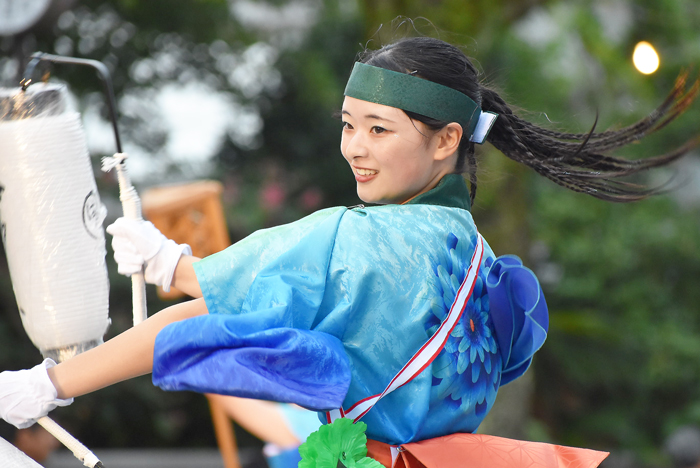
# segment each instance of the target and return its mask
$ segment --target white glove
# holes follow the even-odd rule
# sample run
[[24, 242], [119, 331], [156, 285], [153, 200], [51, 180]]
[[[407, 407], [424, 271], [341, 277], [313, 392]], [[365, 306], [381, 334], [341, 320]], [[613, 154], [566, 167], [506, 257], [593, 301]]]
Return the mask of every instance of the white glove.
[[178, 244], [164, 236], [151, 222], [140, 220], [134, 220], [121, 217], [105, 229], [113, 236], [112, 245], [119, 273], [128, 276], [140, 272], [145, 263], [145, 279], [148, 283], [162, 286], [165, 291], [169, 291], [175, 270], [181, 256], [193, 254], [188, 244]]
[[51, 359], [47, 358], [41, 363], [31, 369], [16, 371], [7, 371], [0, 373], [0, 416], [6, 421], [19, 429], [23, 429], [32, 425], [40, 418], [46, 415], [58, 406], [67, 406], [73, 402], [73, 398], [67, 399], [58, 399], [56, 390], [47, 373], [47, 369], [57, 364]]

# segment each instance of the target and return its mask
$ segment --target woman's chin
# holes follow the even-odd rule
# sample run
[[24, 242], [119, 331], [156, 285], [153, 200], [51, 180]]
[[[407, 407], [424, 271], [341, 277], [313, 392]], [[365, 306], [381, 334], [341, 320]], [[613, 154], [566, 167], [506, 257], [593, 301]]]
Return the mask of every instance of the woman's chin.
[[362, 202], [370, 204], [385, 204], [386, 202], [379, 197], [366, 191], [360, 190], [358, 189], [357, 193], [358, 197]]
[[375, 199], [370, 194], [363, 190], [361, 190], [361, 187], [358, 187], [357, 192], [358, 197], [362, 202], [367, 203], [375, 203], [377, 202], [373, 200]]
[[358, 196], [360, 200], [364, 203], [381, 205], [386, 204], [399, 204], [392, 200], [388, 200], [385, 198], [375, 196], [371, 196], [358, 192]]

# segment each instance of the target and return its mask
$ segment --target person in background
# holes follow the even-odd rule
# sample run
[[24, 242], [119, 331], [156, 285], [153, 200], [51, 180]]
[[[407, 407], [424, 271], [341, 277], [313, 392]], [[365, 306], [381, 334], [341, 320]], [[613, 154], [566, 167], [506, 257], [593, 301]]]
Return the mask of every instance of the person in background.
[[[0, 437], [9, 442], [35, 461], [41, 464], [47, 460], [50, 454], [60, 446], [59, 441], [41, 426], [37, 425], [22, 429], [17, 429], [13, 426], [0, 420]], [[0, 467], [2, 462], [0, 459]]]
[[700, 430], [697, 426], [691, 425], [686, 425], [677, 429], [669, 436], [664, 445], [664, 449], [668, 453], [672, 460], [674, 468], [700, 468]]
[[298, 448], [306, 440], [309, 435], [318, 429], [321, 424], [315, 412], [309, 411], [295, 405], [285, 404], [268, 401], [240, 398], [224, 395], [208, 394], [209, 398], [216, 400], [230, 418], [247, 431], [265, 443], [263, 453], [270, 468], [295, 468], [301, 459]]

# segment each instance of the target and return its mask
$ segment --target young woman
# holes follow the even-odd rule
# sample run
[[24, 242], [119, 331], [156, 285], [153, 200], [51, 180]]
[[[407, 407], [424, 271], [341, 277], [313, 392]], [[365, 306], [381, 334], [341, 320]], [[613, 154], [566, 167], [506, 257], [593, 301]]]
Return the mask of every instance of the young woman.
[[[166, 239], [149, 224], [120, 220], [110, 228], [123, 272], [145, 261], [147, 281], [203, 297], [168, 308], [107, 343], [56, 366], [48, 361], [30, 370], [0, 373], [0, 416], [21, 428], [57, 406], [70, 403], [72, 398], [131, 377], [152, 372], [154, 384], [168, 390], [191, 390], [294, 403], [320, 412], [327, 422], [341, 416], [366, 422], [371, 454], [388, 466], [397, 459], [410, 463], [402, 448], [438, 441], [430, 450], [448, 454], [475, 431], [494, 402], [498, 388], [523, 374], [548, 333], [548, 315], [542, 292], [534, 275], [514, 257], [496, 257], [477, 231], [469, 211], [477, 186], [474, 145], [486, 140], [510, 158], [523, 163], [562, 186], [610, 201], [631, 201], [658, 192], [618, 182], [618, 178], [674, 161], [692, 146], [642, 161], [627, 161], [604, 154], [665, 125], [689, 105], [698, 88], [685, 95], [680, 81], [667, 101], [645, 120], [623, 130], [584, 134], [557, 133], [519, 119], [498, 95], [478, 82], [476, 69], [458, 48], [431, 38], [409, 38], [365, 54], [354, 67], [344, 94], [341, 151], [355, 176], [359, 198], [378, 207], [327, 208], [289, 225], [259, 231], [221, 253], [201, 260], [182, 254], [186, 248]], [[463, 458], [456, 458], [439, 466], [462, 466]], [[580, 466], [595, 466], [602, 457], [595, 456]], [[470, 189], [460, 174], [467, 171]]]

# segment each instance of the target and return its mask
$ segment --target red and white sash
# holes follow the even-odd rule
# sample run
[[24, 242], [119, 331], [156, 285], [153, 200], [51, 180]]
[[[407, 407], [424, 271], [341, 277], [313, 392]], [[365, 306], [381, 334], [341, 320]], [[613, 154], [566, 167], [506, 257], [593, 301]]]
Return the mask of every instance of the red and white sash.
[[421, 347], [391, 381], [382, 393], [365, 398], [357, 402], [346, 411], [341, 408], [326, 412], [327, 423], [330, 423], [341, 417], [349, 418], [356, 422], [366, 414], [381, 398], [408, 383], [430, 365], [442, 350], [453, 329], [459, 321], [473, 292], [483, 256], [484, 249], [482, 236], [477, 233], [477, 243], [465, 278], [457, 292], [455, 300], [452, 305], [449, 312], [438, 329], [428, 341]]

